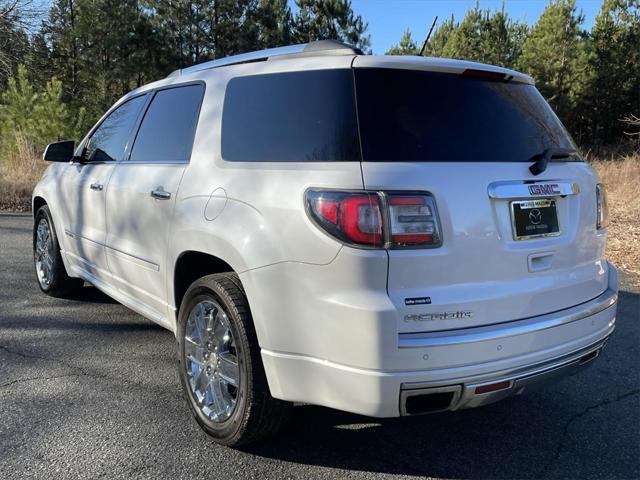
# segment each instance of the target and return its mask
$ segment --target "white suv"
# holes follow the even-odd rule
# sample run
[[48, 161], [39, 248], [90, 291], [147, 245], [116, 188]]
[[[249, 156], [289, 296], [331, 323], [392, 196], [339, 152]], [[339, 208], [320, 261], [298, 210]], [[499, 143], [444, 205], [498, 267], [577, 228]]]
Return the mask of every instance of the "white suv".
[[220, 443], [235, 445], [255, 440], [278, 429], [293, 402], [304, 402], [375, 417], [393, 417], [484, 405], [571, 372], [597, 357], [614, 328], [617, 294], [617, 270], [605, 260], [607, 213], [605, 192], [593, 170], [580, 159], [569, 135], [526, 74], [471, 62], [415, 57], [370, 56], [343, 44], [325, 41], [246, 54], [190, 67], [127, 94], [110, 109], [74, 151], [73, 141], [50, 144], [44, 157], [52, 162], [33, 194], [35, 266], [42, 291], [62, 296], [85, 281], [177, 335], [180, 375], [188, 403], [200, 425]]

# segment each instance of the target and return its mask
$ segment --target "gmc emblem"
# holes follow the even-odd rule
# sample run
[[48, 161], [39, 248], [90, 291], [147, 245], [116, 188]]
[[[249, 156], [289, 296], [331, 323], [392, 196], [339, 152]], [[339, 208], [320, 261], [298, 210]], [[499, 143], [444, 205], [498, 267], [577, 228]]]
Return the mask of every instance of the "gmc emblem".
[[529, 185], [528, 188], [531, 195], [558, 195], [561, 193], [558, 184], [535, 184], [533, 185]]

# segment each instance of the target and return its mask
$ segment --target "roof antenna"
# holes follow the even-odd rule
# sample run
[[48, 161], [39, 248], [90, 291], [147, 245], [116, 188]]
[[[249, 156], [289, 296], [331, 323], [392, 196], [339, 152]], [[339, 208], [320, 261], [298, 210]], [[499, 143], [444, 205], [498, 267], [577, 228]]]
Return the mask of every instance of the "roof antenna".
[[438, 16], [436, 16], [431, 26], [419, 52], [418, 56], [423, 56], [426, 49], [427, 44], [430, 37], [437, 22], [438, 18]]

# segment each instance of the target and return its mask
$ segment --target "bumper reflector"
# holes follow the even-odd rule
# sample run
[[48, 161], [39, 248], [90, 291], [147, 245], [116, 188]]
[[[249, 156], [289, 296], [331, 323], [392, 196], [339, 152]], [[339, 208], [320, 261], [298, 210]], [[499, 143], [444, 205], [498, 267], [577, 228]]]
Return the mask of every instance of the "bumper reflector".
[[511, 387], [511, 383], [510, 379], [505, 381], [499, 382], [491, 384], [479, 386], [475, 388], [475, 394], [483, 394], [497, 391], [507, 389]]

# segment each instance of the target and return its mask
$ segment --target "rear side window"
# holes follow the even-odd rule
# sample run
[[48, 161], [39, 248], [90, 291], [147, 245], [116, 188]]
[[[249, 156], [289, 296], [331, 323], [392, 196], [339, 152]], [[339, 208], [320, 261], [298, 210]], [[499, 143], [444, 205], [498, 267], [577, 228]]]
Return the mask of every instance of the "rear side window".
[[225, 160], [250, 162], [273, 161], [292, 162], [315, 161], [360, 161], [353, 90], [353, 79], [351, 69], [282, 73], [232, 78], [226, 89], [222, 121], [222, 156]]
[[137, 134], [130, 157], [130, 161], [157, 162], [175, 162], [188, 161], [190, 157], [204, 89], [203, 85], [190, 85], [160, 90], [155, 94], [145, 114]]
[[488, 81], [452, 74], [391, 69], [355, 69], [356, 91], [364, 161], [445, 161], [468, 162], [506, 162], [527, 161], [549, 147], [576, 148], [570, 136], [547, 103], [533, 85], [511, 82]]
[[111, 112], [101, 123], [91, 136], [87, 146], [86, 158], [90, 161], [96, 162], [115, 161], [120, 160], [124, 158], [125, 149], [135, 123], [146, 99], [146, 94], [132, 98], [124, 103]]

